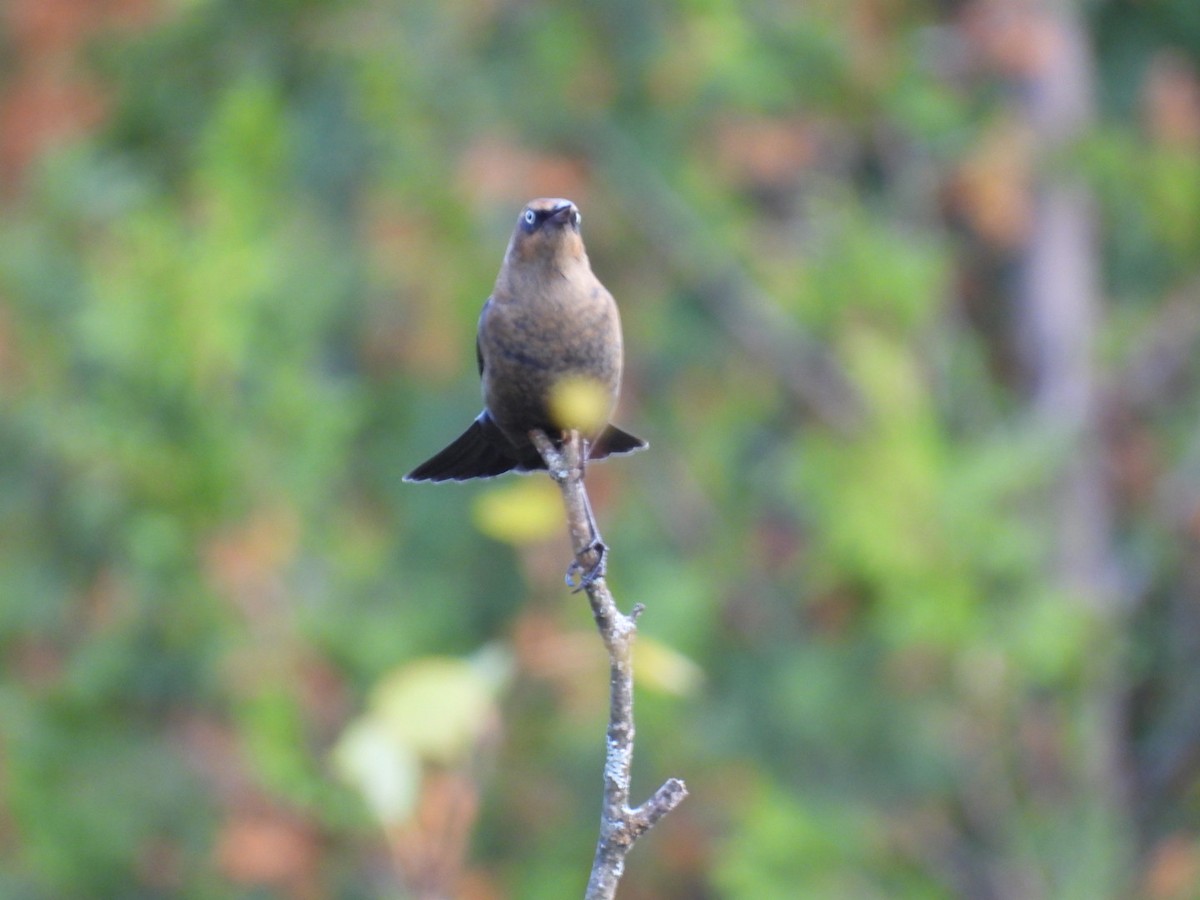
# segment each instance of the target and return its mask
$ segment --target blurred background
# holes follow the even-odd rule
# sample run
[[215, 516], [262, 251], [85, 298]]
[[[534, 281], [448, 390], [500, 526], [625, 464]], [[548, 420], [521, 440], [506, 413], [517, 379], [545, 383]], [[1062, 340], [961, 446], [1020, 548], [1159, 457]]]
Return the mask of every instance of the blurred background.
[[401, 475], [454, 437], [479, 410], [473, 330], [521, 204], [543, 194], [577, 200], [593, 266], [623, 308], [628, 371], [618, 423], [651, 440], [652, 450], [589, 470], [618, 603], [642, 602], [635, 799], [679, 775], [693, 795], [633, 850], [622, 898], [1197, 898], [1200, 888], [1200, 6], [1194, 0], [733, 2], [482, 0], [5, 0], [0, 17], [0, 889], [2, 897], [563, 898], [583, 893], [598, 823], [608, 671], [585, 601], [562, 586], [568, 552], [558, 495], [542, 476], [454, 486], [402, 485]]

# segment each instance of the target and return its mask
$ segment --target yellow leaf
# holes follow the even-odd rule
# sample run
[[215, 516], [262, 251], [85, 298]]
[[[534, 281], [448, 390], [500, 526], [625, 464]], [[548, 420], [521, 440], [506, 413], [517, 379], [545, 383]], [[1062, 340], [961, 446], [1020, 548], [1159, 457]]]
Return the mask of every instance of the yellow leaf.
[[405, 743], [398, 741], [375, 717], [365, 716], [354, 721], [342, 734], [332, 752], [333, 766], [338, 775], [360, 793], [380, 821], [387, 824], [394, 824], [406, 820], [415, 806], [420, 779], [420, 766], [415, 756]]
[[421, 759], [447, 763], [455, 761], [471, 750], [482, 735], [496, 723], [497, 714], [495, 697], [500, 685], [487, 669], [474, 664], [470, 659], [427, 657], [413, 662], [386, 676], [374, 688], [370, 702], [370, 715]]
[[488, 689], [464, 661], [451, 659], [427, 658], [414, 663], [388, 676], [375, 687], [371, 703], [373, 714], [392, 734], [401, 739], [420, 757], [444, 761], [452, 760], [470, 747], [491, 710], [492, 700]]
[[586, 435], [594, 435], [604, 427], [611, 411], [611, 396], [604, 386], [593, 379], [582, 377], [568, 377], [558, 381], [552, 390], [549, 402], [550, 415], [562, 430], [577, 430]]
[[635, 664], [637, 676], [637, 686], [680, 696], [694, 695], [703, 685], [704, 672], [694, 661], [668, 645], [649, 637], [639, 636], [635, 645]]
[[544, 540], [565, 527], [561, 496], [554, 484], [548, 478], [531, 478], [513, 482], [509, 486], [495, 488], [480, 496], [474, 504], [473, 518], [480, 531], [495, 539], [518, 545]]

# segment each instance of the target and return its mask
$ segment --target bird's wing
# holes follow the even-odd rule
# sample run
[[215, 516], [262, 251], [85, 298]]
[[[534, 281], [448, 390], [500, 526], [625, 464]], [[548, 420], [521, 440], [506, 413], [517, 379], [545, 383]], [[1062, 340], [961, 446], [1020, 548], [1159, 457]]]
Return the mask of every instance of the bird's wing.
[[485, 303], [481, 311], [477, 333], [476, 348], [477, 364], [480, 377], [482, 377], [485, 366], [481, 345], [479, 338], [479, 333], [484, 329], [484, 322], [492, 301], [490, 296]]

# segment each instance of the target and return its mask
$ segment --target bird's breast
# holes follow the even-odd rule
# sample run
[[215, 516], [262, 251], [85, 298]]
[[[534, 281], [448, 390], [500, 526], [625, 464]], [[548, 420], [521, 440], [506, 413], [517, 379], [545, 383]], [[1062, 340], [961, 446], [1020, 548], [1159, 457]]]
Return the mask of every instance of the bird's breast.
[[581, 285], [562, 284], [552, 291], [535, 291], [511, 298], [493, 297], [480, 321], [479, 345], [483, 363], [483, 392], [486, 405], [499, 426], [505, 431], [523, 435], [531, 428], [554, 428], [547, 409], [551, 394], [564, 379], [583, 379], [595, 383], [614, 403], [620, 382], [623, 350], [618, 312], [610, 294], [597, 283]]

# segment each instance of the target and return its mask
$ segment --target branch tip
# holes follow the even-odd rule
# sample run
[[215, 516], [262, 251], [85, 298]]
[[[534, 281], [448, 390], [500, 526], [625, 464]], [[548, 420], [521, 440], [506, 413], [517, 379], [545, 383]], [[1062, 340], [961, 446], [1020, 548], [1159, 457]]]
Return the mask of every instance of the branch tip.
[[563, 496], [573, 554], [565, 581], [575, 591], [586, 591], [598, 631], [608, 651], [610, 666], [610, 709], [600, 834], [586, 894], [587, 900], [612, 900], [624, 869], [625, 857], [635, 841], [681, 803], [688, 793], [681, 779], [668, 779], [648, 800], [634, 810], [629, 805], [634, 726], [631, 640], [636, 630], [636, 620], [645, 610], [644, 604], [636, 603], [628, 615], [621, 614], [604, 580], [607, 549], [601, 539], [584, 483], [587, 446], [576, 431], [564, 432], [559, 447], [542, 430], [532, 430], [528, 433]]

